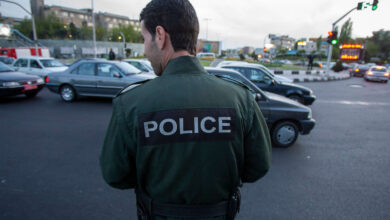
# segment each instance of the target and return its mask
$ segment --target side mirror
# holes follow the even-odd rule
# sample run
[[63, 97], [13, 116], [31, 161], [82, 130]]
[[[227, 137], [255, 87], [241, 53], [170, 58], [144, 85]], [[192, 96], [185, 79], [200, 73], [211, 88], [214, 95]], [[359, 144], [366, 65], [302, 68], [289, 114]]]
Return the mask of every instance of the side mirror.
[[114, 73], [113, 76], [117, 78], [122, 78], [122, 76], [118, 73]]
[[262, 97], [260, 93], [254, 93], [253, 95], [256, 101], [260, 101]]

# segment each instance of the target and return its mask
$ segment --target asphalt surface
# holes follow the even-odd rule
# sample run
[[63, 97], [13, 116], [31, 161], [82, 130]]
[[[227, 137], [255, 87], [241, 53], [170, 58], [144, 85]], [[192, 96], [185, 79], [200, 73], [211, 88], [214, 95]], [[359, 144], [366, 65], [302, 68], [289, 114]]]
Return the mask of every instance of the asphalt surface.
[[[362, 78], [352, 78], [347, 80], [327, 82], [299, 83], [314, 90], [317, 99], [311, 107], [317, 123], [311, 134], [299, 137], [295, 145], [287, 149], [273, 148], [272, 169], [264, 178], [253, 184], [244, 184], [242, 191], [243, 200], [240, 214], [237, 219], [390, 219], [390, 138], [389, 134], [390, 116], [390, 84], [364, 82]], [[27, 99], [22, 96], [14, 98], [0, 99], [0, 219], [136, 219], [135, 198], [133, 190], [115, 190], [106, 185], [101, 177], [98, 158], [111, 112], [111, 99], [85, 98], [74, 103], [64, 103], [59, 96], [44, 89], [35, 99]]]

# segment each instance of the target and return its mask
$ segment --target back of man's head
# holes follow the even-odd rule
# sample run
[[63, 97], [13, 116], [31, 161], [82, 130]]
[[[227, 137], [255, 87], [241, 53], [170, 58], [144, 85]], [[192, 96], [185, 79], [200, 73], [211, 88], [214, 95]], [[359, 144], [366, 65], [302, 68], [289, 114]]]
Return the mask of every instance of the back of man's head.
[[169, 34], [174, 51], [186, 50], [191, 54], [195, 55], [198, 35], [199, 31], [199, 25], [196, 13], [191, 3], [187, 0], [152, 0], [142, 11], [140, 15], [140, 21], [143, 21], [146, 28], [152, 36], [154, 41], [156, 26], [162, 26], [167, 33]]

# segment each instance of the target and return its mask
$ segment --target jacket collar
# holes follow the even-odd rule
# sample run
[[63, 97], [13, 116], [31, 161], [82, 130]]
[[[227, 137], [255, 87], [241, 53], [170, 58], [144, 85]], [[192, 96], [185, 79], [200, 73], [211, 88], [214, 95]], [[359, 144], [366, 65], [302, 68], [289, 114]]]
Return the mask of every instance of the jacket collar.
[[198, 59], [198, 58], [191, 56], [180, 56], [180, 57], [170, 60], [167, 65], [164, 71], [163, 72], [162, 76], [167, 75], [176, 74], [197, 73], [206, 73], [206, 72], [201, 64]]

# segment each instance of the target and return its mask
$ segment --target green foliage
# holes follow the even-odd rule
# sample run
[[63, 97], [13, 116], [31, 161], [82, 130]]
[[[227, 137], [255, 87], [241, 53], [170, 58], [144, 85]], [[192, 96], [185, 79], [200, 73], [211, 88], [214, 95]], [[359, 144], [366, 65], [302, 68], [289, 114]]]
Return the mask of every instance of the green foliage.
[[[85, 23], [81, 28], [76, 27], [73, 23], [66, 24], [52, 13], [46, 17], [43, 17], [35, 21], [37, 34], [38, 39], [63, 39], [86, 40], [92, 40], [92, 27], [88, 27]], [[102, 26], [97, 25], [95, 30], [96, 32], [96, 41], [109, 41], [120, 42], [124, 41], [117, 38], [120, 36], [119, 32], [122, 32], [125, 36], [126, 42], [142, 43], [143, 39], [140, 32], [134, 30], [133, 26], [121, 26], [118, 28], [113, 28], [110, 32]], [[32, 32], [32, 25], [31, 20], [26, 19], [19, 24], [13, 27], [18, 30], [29, 38], [33, 39]]]
[[338, 37], [340, 44], [347, 43], [351, 43], [352, 37], [352, 27], [353, 23], [350, 18], [342, 25], [341, 30], [340, 34], [339, 32], [339, 37]]
[[338, 72], [343, 71], [343, 69], [344, 69], [341, 61], [337, 61], [336, 63], [332, 68], [333, 71]]
[[321, 34], [317, 39], [316, 42], [317, 51], [320, 51], [321, 50], [322, 40], [323, 42], [322, 36]]
[[241, 61], [245, 60], [245, 58], [244, 54], [240, 53], [239, 56]]

